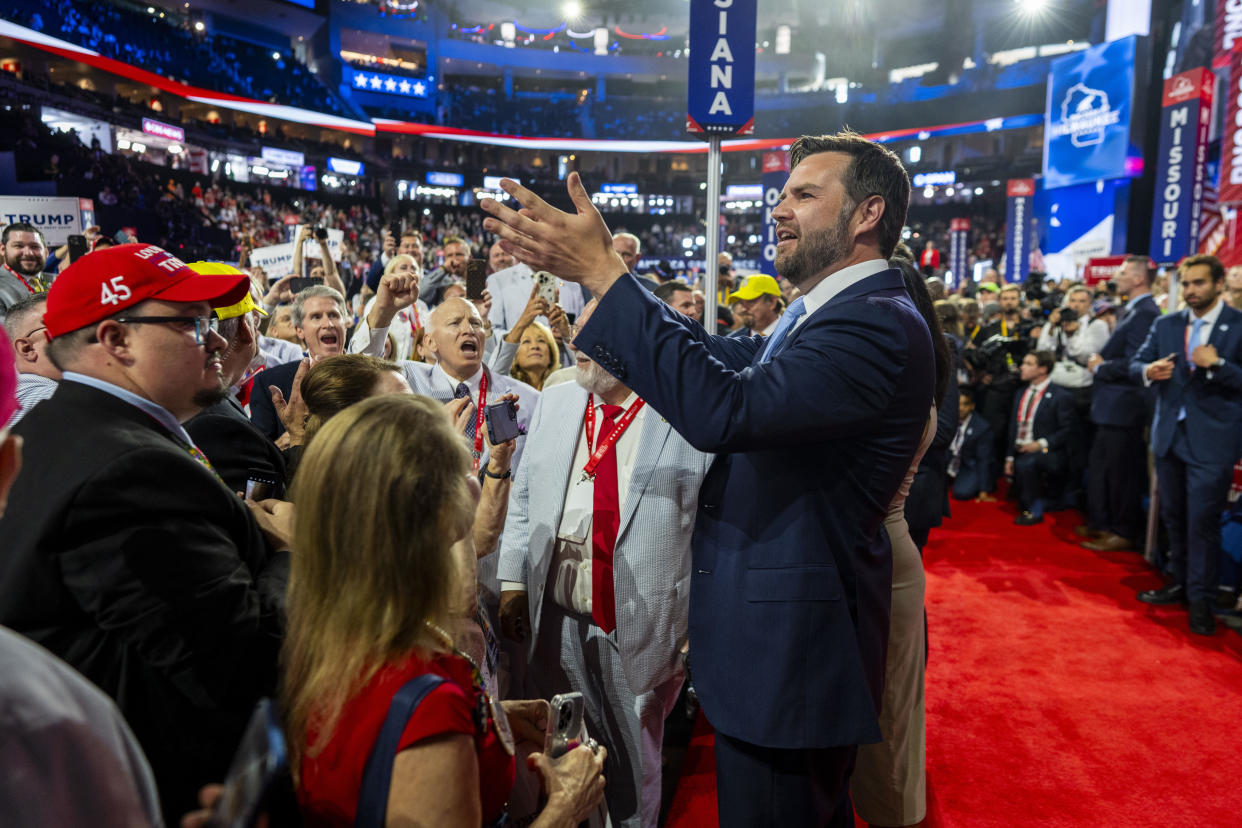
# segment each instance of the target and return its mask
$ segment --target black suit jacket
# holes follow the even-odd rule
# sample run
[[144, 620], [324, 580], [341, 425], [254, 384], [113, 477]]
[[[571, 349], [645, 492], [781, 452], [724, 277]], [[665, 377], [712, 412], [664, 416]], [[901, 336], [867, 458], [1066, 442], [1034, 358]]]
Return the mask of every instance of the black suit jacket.
[[991, 426], [981, 415], [976, 412], [971, 415], [960, 450], [960, 458], [958, 470], [953, 487], [954, 492], [960, 497], [973, 497], [981, 492], [993, 491], [996, 478], [996, 460], [994, 454], [994, 443]]
[[958, 374], [960, 356], [957, 339], [945, 333], [951, 365], [943, 398], [937, 401], [937, 428], [931, 443], [921, 459], [904, 506], [904, 512], [908, 527], [912, 530], [924, 530], [941, 525], [944, 517], [950, 516], [947, 480], [948, 450], [956, 433], [959, 419], [958, 402], [960, 394]]
[[24, 439], [24, 465], [0, 524], [0, 622], [39, 643], [69, 663], [115, 700], [151, 762], [169, 824], [194, 805], [199, 786], [223, 779], [254, 703], [274, 691], [288, 557], [272, 554], [246, 505], [151, 416], [107, 392], [65, 380], [50, 399], [41, 403], [13, 429]]
[[250, 402], [252, 424], [265, 436], [274, 441], [284, 433], [285, 429], [271, 401], [269, 386], [275, 385], [279, 388], [287, 401], [290, 397], [293, 381], [301, 361], [300, 359], [272, 367], [258, 373], [255, 377]]
[[1120, 319], [1114, 331], [1101, 350], [1099, 355], [1105, 360], [1097, 367], [1092, 387], [1090, 421], [1098, 425], [1140, 427], [1148, 421], [1152, 405], [1152, 393], [1130, 377], [1130, 362], [1145, 340], [1153, 322], [1160, 314], [1155, 302], [1149, 294], [1137, 301], [1132, 309]]
[[[1046, 439], [1049, 458], [1056, 464], [1067, 462], [1071, 452], [1080, 448], [1079, 439], [1080, 424], [1073, 394], [1069, 389], [1050, 384], [1035, 411], [1032, 424], [1032, 440]], [[1027, 388], [1023, 387], [1014, 395], [1009, 426], [1009, 437], [1006, 446], [1006, 456], [1016, 456], [1015, 442], [1017, 434], [1019, 411]]]
[[230, 397], [204, 409], [184, 424], [186, 430], [231, 490], [244, 493], [251, 468], [265, 473], [279, 480], [279, 490], [271, 494], [278, 498], [287, 483], [285, 460], [280, 450], [251, 421], [239, 404]]

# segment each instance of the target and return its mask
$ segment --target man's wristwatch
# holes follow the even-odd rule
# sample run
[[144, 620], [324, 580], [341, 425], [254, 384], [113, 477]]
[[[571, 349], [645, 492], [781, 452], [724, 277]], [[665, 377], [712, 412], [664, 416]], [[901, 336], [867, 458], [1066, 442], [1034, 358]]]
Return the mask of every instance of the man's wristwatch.
[[1222, 357], [1218, 357], [1218, 359], [1213, 363], [1212, 368], [1217, 369], [1221, 368], [1226, 364], [1226, 360]]
[[507, 469], [501, 474], [493, 473], [490, 469], [490, 465], [484, 465], [484, 474], [492, 479], [503, 480], [511, 477], [511, 469]]

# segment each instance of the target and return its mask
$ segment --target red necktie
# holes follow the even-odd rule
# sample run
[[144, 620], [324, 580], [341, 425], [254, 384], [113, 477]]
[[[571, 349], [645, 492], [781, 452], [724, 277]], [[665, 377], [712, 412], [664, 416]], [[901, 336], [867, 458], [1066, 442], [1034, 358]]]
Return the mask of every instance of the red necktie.
[[[613, 555], [619, 527], [619, 498], [617, 474], [616, 445], [601, 458], [596, 470], [593, 491], [592, 545], [592, 616], [595, 623], [608, 634], [615, 629], [615, 599], [613, 581]], [[595, 446], [603, 443], [615, 428], [615, 418], [623, 411], [619, 405], [601, 405], [603, 417]]]

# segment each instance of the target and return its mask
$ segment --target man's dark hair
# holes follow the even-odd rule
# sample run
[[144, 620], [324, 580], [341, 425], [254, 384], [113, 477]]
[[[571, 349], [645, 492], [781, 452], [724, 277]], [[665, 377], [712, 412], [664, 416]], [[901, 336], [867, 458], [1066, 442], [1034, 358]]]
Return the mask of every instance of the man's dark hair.
[[[1141, 265], [1144, 269], [1146, 280], [1146, 284], [1149, 288], [1153, 285], [1157, 272], [1156, 268], [1152, 267], [1150, 257], [1142, 255], [1127, 255], [1122, 265], [1137, 264]], [[1200, 258], [1197, 256], [1191, 258]]]
[[22, 298], [8, 307], [4, 327], [11, 341], [25, 336], [30, 331], [30, 325], [26, 320], [28, 316], [46, 303], [47, 299], [47, 292], [38, 292]]
[[1188, 257], [1184, 260], [1179, 267], [1179, 273], [1185, 273], [1190, 267], [1199, 266], [1209, 266], [1211, 275], [1214, 282], [1219, 282], [1223, 280], [1225, 276], [1225, 268], [1221, 262], [1217, 257], [1206, 254], [1199, 254]]
[[969, 387], [961, 387], [959, 390], [959, 398], [969, 401], [972, 407], [976, 406], [976, 402], [973, 389]]
[[1043, 367], [1049, 375], [1054, 368], [1056, 363], [1056, 356], [1052, 351], [1044, 350], [1036, 350], [1029, 353], [1035, 358], [1037, 366]]
[[6, 246], [12, 232], [28, 232], [36, 234], [45, 249], [47, 248], [47, 242], [41, 230], [32, 224], [24, 222], [16, 222], [5, 225], [2, 231], [0, 231], [0, 246]]
[[659, 285], [653, 292], [654, 296], [666, 304], [670, 303], [673, 293], [680, 291], [692, 291], [693, 289], [685, 283], [676, 280], [672, 280]]
[[877, 230], [881, 256], [886, 259], [891, 258], [906, 220], [911, 190], [910, 180], [898, 156], [882, 146], [863, 137], [852, 131], [847, 130], [834, 135], [804, 136], [796, 140], [790, 150], [790, 170], [810, 155], [828, 152], [838, 152], [851, 156], [851, 161], [844, 174], [842, 182], [854, 207], [873, 195], [882, 196], [885, 206]]

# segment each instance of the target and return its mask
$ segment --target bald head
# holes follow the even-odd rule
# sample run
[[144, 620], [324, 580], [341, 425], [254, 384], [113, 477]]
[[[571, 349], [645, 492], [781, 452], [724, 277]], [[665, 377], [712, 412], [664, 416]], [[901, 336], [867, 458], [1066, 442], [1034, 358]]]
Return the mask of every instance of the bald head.
[[448, 374], [459, 381], [465, 381], [474, 375], [481, 366], [485, 335], [483, 319], [474, 304], [463, 298], [450, 298], [441, 303], [429, 315], [426, 335], [427, 347]]

